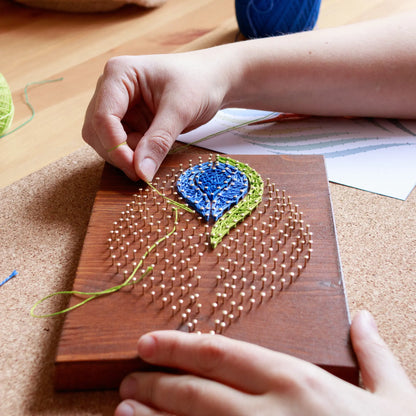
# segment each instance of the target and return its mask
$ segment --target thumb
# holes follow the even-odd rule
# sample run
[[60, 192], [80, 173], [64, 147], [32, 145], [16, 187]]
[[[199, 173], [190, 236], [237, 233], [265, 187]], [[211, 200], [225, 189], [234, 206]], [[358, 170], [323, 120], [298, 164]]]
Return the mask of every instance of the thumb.
[[171, 108], [160, 108], [154, 118], [149, 128], [140, 140], [135, 150], [134, 159], [135, 170], [139, 177], [146, 181], [152, 180], [160, 165], [178, 136], [183, 131], [187, 124], [177, 111]]
[[358, 360], [362, 376], [364, 386], [370, 391], [374, 393], [382, 393], [390, 395], [400, 391], [403, 392], [404, 388], [413, 388], [404, 370], [379, 334], [373, 316], [367, 311], [360, 311], [354, 318], [351, 325], [351, 338], [354, 350]]

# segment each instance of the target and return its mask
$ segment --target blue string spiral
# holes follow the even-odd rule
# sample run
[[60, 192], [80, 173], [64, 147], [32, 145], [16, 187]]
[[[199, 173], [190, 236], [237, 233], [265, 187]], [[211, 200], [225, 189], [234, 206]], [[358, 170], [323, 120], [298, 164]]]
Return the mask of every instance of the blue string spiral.
[[240, 31], [246, 38], [258, 38], [299, 32], [313, 29], [318, 18], [321, 0], [235, 0], [236, 16]]
[[249, 189], [248, 177], [234, 166], [218, 162], [206, 162], [190, 168], [181, 175], [178, 180], [177, 185], [178, 192], [187, 202], [191, 206], [207, 221], [213, 220], [216, 221], [227, 211], [233, 206], [237, 204], [247, 193]]

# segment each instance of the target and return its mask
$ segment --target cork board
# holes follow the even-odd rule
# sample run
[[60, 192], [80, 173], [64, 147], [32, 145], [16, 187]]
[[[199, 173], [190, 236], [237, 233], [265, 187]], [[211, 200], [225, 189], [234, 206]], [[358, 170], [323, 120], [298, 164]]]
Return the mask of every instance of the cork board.
[[[112, 294], [99, 297], [68, 313], [65, 319], [55, 362], [55, 385], [58, 390], [117, 388], [123, 376], [139, 368], [148, 368], [137, 358], [136, 343], [140, 334], [157, 329], [172, 329], [222, 333], [227, 336], [251, 342], [307, 360], [350, 382], [358, 383], [358, 372], [349, 341], [349, 322], [327, 181], [323, 159], [318, 156], [248, 156], [234, 155], [233, 159], [246, 163], [261, 175], [267, 189], [261, 203], [252, 214], [255, 220], [244, 220], [234, 227], [215, 250], [206, 244], [204, 232], [209, 228], [195, 215], [185, 212], [179, 218], [175, 235], [176, 245], [174, 250], [165, 240], [147, 259], [154, 267], [143, 279]], [[132, 183], [113, 167], [106, 165], [96, 198], [75, 279], [74, 290], [85, 292], [97, 292], [119, 285], [130, 276], [142, 254], [166, 233], [173, 217], [165, 200], [143, 184]], [[186, 168], [207, 159], [207, 155], [170, 155], [164, 162], [157, 175], [156, 188], [166, 186], [163, 181], [172, 183], [180, 165]], [[126, 211], [134, 211], [135, 219], [124, 224], [122, 246], [129, 242], [129, 250], [114, 248], [114, 233], [125, 220]], [[137, 206], [132, 208], [132, 200], [138, 204], [145, 193], [152, 196], [147, 212], [152, 224], [140, 217]], [[244, 233], [250, 237], [258, 237], [254, 260], [244, 256]], [[279, 218], [266, 221], [276, 209], [277, 199], [286, 206]], [[135, 236], [126, 231], [137, 219], [137, 223]], [[80, 297], [72, 296], [70, 306], [80, 302]], [[135, 276], [139, 277], [147, 268], [143, 265]], [[291, 236], [285, 226], [291, 227], [297, 219]], [[263, 223], [271, 223], [272, 227], [262, 229]], [[267, 202], [270, 189], [272, 193], [271, 202]]]

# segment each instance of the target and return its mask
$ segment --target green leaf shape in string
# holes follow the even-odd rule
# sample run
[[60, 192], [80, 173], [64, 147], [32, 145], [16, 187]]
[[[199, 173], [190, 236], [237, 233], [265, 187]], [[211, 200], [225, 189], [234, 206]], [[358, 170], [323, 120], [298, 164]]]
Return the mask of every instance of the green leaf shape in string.
[[[70, 311], [82, 306], [88, 302], [101, 296], [108, 295], [116, 292], [129, 285], [133, 285], [138, 283], [142, 280], [154, 269], [150, 265], [143, 274], [138, 279], [134, 279], [137, 272], [142, 265], [144, 261], [155, 248], [162, 242], [170, 237], [176, 230], [176, 226], [178, 222], [178, 208], [189, 208], [179, 203], [175, 203], [176, 206], [172, 207], [175, 215], [172, 230], [155, 242], [144, 254], [128, 278], [121, 284], [98, 292], [68, 291], [60, 291], [50, 294], [36, 302], [30, 311], [30, 316], [37, 318], [46, 318], [56, 316]], [[40, 315], [35, 314], [36, 308], [45, 301], [50, 298], [59, 295], [65, 295], [88, 296], [89, 297], [78, 303], [70, 307], [50, 314]], [[151, 189], [155, 189], [152, 185]]]
[[236, 167], [247, 176], [250, 184], [250, 189], [246, 196], [241, 201], [222, 216], [212, 227], [210, 235], [210, 243], [212, 248], [215, 248], [229, 232], [231, 228], [235, 227], [240, 222], [256, 208], [262, 200], [264, 185], [261, 175], [248, 165], [230, 158], [217, 155], [217, 160], [222, 163], [229, 164]]

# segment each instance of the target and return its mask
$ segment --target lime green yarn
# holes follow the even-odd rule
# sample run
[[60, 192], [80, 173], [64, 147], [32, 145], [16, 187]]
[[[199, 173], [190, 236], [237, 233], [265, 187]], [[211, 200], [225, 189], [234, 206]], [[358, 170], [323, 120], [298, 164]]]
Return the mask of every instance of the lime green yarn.
[[11, 92], [7, 82], [3, 75], [0, 72], [0, 136], [7, 132], [12, 122], [14, 114], [14, 107]]
[[[25, 85], [24, 91], [25, 103], [29, 108], [31, 112], [31, 116], [27, 120], [23, 122], [12, 130], [7, 131], [11, 124], [14, 112], [14, 109], [10, 91], [6, 81], [0, 73], [0, 138], [11, 134], [20, 129], [32, 121], [35, 115], [35, 109], [29, 101], [28, 94], [28, 90], [30, 86], [37, 85], [43, 85], [43, 84], [55, 82], [63, 80], [62, 77], [55, 79], [38, 81], [29, 83]], [[7, 110], [3, 110], [2, 100], [3, 98], [3, 85], [7, 88], [10, 99], [10, 104], [12, 109], [11, 115], [9, 121], [3, 125], [3, 121], [2, 116], [5, 115], [5, 119], [9, 119], [8, 118], [7, 114], [10, 114]], [[7, 97], [7, 95], [4, 96]]]
[[223, 237], [229, 233], [230, 229], [234, 227], [253, 211], [259, 205], [262, 200], [264, 185], [263, 181], [259, 173], [258, 173], [248, 165], [227, 157], [217, 155], [217, 160], [223, 163], [235, 166], [248, 177], [250, 185], [250, 189], [247, 195], [241, 201], [222, 216], [212, 227], [210, 237], [210, 242], [213, 249], [222, 241]]

